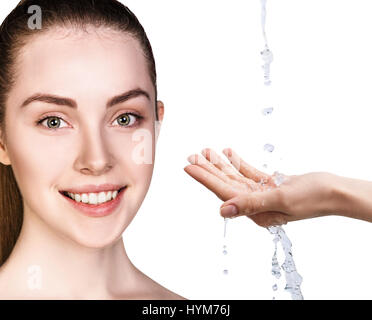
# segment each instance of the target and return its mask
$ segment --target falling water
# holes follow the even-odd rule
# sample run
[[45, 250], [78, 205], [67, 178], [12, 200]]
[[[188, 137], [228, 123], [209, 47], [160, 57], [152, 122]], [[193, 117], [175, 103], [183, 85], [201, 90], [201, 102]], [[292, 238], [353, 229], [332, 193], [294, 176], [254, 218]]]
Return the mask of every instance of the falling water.
[[262, 11], [261, 18], [262, 30], [265, 43], [265, 48], [261, 52], [261, 56], [264, 62], [264, 64], [262, 67], [264, 71], [264, 83], [265, 85], [269, 85], [271, 84], [270, 75], [270, 65], [273, 61], [273, 55], [268, 46], [268, 43], [265, 29], [266, 19], [266, 0], [261, 0], [261, 13]]
[[[267, 228], [270, 233], [274, 235], [273, 241], [275, 245], [274, 253], [272, 259], [272, 274], [277, 281], [281, 276], [281, 271], [277, 256], [277, 243], [279, 242], [283, 248], [285, 259], [284, 263], [280, 266], [285, 271], [286, 285], [284, 289], [290, 293], [293, 300], [303, 300], [303, 298], [300, 287], [302, 282], [302, 278], [296, 269], [292, 253], [292, 244], [281, 226], [272, 226]], [[267, 86], [271, 85], [270, 74], [270, 65], [273, 60], [273, 55], [269, 48], [265, 29], [266, 19], [266, 4], [267, 0], [261, 0], [261, 18], [262, 30], [265, 44], [265, 48], [261, 52], [261, 56], [264, 61], [264, 65], [262, 67], [264, 71], [264, 84]], [[273, 179], [276, 186], [278, 187], [285, 181], [285, 176], [276, 171], [273, 175]], [[265, 116], [271, 115], [273, 111], [273, 107], [262, 109], [262, 114]], [[270, 144], [264, 144], [264, 150], [271, 153], [275, 150], [274, 146]], [[276, 283], [272, 286], [272, 290], [275, 292], [279, 289]], [[267, 164], [262, 165], [267, 169]]]
[[[285, 271], [286, 285], [284, 289], [290, 293], [293, 300], [303, 300], [303, 298], [300, 287], [302, 282], [302, 277], [297, 271], [295, 265], [292, 253], [292, 246], [291, 242], [285, 233], [281, 226], [272, 226], [268, 228], [269, 232], [274, 235], [275, 249], [274, 254], [272, 258], [272, 275], [277, 279], [279, 279], [281, 275], [279, 265], [277, 258], [277, 242], [281, 243], [285, 256], [285, 260], [281, 267]], [[277, 289], [277, 284], [274, 284], [273, 289], [275, 292]]]
[[228, 275], [227, 258], [228, 257], [226, 257], [228, 253], [227, 248], [226, 239], [227, 223], [229, 219], [230, 218], [224, 218], [224, 239], [223, 250], [222, 252], [225, 257], [224, 258], [224, 264], [223, 273], [224, 275]]

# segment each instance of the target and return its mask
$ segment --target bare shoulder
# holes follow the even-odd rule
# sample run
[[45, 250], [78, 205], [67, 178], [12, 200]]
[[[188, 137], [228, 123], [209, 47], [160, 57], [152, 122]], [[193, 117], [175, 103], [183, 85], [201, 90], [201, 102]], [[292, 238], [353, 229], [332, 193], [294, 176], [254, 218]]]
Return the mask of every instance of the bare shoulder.
[[173, 292], [159, 284], [160, 288], [158, 288], [157, 292], [155, 292], [153, 299], [164, 300], [189, 300], [184, 297], [177, 294], [178, 293]]
[[143, 273], [139, 271], [140, 273], [141, 279], [141, 283], [142, 281], [144, 287], [146, 287], [146, 293], [140, 298], [138, 299], [149, 300], [188, 300], [188, 299], [166, 288]]

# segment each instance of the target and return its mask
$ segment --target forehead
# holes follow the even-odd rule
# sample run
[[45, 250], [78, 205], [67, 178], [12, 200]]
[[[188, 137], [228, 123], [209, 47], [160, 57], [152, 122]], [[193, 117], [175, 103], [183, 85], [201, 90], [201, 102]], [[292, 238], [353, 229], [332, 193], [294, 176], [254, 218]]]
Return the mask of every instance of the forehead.
[[[45, 32], [32, 38], [22, 49], [17, 61], [17, 75], [16, 84], [20, 85], [23, 91], [41, 91], [39, 92], [50, 91], [57, 94], [71, 95], [88, 92], [91, 94], [95, 92], [98, 94], [100, 90], [105, 90], [105, 94], [117, 93], [129, 88], [140, 87], [151, 91], [152, 86], [145, 57], [138, 41], [128, 34], [108, 29], [87, 29], [87, 31], [60, 28]], [[106, 89], [110, 87], [110, 93]]]

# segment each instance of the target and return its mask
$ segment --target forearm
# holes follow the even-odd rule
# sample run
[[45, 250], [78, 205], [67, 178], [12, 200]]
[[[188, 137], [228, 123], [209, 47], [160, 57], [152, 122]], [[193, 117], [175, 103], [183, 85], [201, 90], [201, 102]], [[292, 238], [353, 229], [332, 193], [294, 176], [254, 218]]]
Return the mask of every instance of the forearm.
[[331, 175], [330, 192], [330, 197], [329, 214], [334, 214], [367, 221], [372, 222], [372, 182], [363, 180], [348, 178], [336, 175]]

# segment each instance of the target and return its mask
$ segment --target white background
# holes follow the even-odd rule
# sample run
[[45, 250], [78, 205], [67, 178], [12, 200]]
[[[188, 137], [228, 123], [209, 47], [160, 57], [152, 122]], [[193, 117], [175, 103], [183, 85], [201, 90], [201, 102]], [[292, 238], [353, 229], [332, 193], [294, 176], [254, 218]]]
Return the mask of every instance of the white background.
[[[260, 53], [264, 45], [261, 30], [260, 1], [180, 0], [128, 0], [123, 2], [138, 16], [152, 44], [157, 64], [159, 99], [165, 103], [165, 115], [158, 143], [154, 174], [148, 194], [138, 214], [124, 234], [128, 255], [137, 267], [160, 284], [189, 299], [272, 299], [271, 259], [274, 248], [273, 238], [268, 231], [244, 217], [230, 221], [228, 225], [229, 276], [222, 275], [222, 259], [223, 219], [219, 216], [220, 199], [184, 172], [188, 156], [209, 146], [222, 155], [222, 148], [231, 147], [249, 163], [262, 170], [263, 163], [269, 163], [268, 174], [278, 170], [287, 174], [299, 174], [315, 171], [328, 171], [339, 175], [372, 181], [371, 159], [371, 65], [372, 2], [367, 0], [267, 0], [267, 37], [275, 58], [272, 67], [272, 87], [264, 88]], [[303, 278], [302, 291], [305, 299], [371, 299], [372, 235], [370, 223], [342, 217], [329, 216], [289, 223], [284, 228], [292, 243], [296, 267]], [[1, 21], [19, 1], [0, 2]], [[263, 151], [264, 143], [272, 143], [277, 148], [269, 157]], [[263, 117], [260, 110], [268, 105], [275, 108], [271, 117]], [[281, 299], [290, 299], [280, 282]]]

